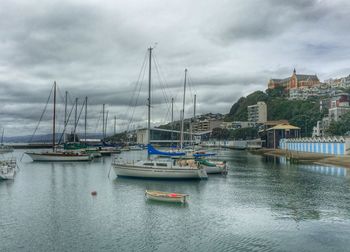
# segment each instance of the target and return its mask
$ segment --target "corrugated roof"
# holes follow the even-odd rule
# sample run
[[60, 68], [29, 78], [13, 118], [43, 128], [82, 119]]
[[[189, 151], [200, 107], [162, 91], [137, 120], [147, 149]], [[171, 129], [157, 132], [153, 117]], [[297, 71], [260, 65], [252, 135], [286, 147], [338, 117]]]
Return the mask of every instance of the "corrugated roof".
[[269, 130], [267, 131], [272, 130], [285, 130], [290, 129], [288, 130], [293, 129], [299, 129], [301, 128], [288, 124], [279, 124], [275, 126], [266, 130]]

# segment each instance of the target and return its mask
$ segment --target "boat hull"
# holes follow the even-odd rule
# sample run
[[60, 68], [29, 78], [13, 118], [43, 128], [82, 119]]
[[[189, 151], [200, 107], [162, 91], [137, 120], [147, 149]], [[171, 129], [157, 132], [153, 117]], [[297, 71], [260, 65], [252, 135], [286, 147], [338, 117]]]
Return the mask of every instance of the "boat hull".
[[113, 168], [117, 176], [128, 177], [142, 178], [165, 179], [204, 179], [208, 177], [204, 169], [184, 169], [170, 168], [162, 169], [150, 167], [137, 167], [129, 165], [113, 164]]
[[220, 174], [224, 172], [225, 170], [225, 168], [216, 166], [212, 167], [206, 166], [204, 166], [205, 171], [206, 169], [207, 174]]
[[171, 197], [164, 195], [153, 195], [153, 194], [146, 191], [146, 193], [145, 194], [147, 199], [151, 200], [164, 202], [177, 203], [186, 203], [187, 195], [182, 196], [178, 197]]
[[13, 180], [16, 174], [16, 161], [14, 160], [6, 160], [4, 161], [0, 161], [0, 180]]
[[15, 170], [12, 171], [4, 174], [0, 172], [0, 180], [13, 180], [15, 176], [16, 173]]
[[33, 161], [44, 162], [74, 162], [85, 161], [89, 161], [92, 159], [90, 155], [60, 155], [50, 154], [32, 153], [26, 153], [27, 155], [31, 157]]

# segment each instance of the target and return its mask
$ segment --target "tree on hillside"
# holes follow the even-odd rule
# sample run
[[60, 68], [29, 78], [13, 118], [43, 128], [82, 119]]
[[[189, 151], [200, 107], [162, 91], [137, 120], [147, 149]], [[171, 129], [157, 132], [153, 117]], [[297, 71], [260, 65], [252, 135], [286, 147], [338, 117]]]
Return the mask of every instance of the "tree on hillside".
[[228, 129], [216, 128], [215, 127], [212, 131], [212, 133], [211, 137], [215, 139], [221, 140], [228, 139], [230, 135], [230, 133]]
[[255, 104], [259, 101], [265, 101], [265, 103], [268, 99], [268, 95], [261, 91], [257, 91], [250, 94], [246, 97], [242, 97], [232, 106], [228, 115], [225, 120], [246, 121], [247, 119], [247, 107]]
[[345, 135], [349, 134], [350, 130], [350, 111], [342, 116], [341, 120], [337, 121], [338, 122], [333, 121], [331, 122], [329, 127], [326, 131], [327, 134], [332, 135], [336, 135], [338, 136]]
[[230, 139], [235, 140], [245, 140], [254, 139], [258, 137], [258, 130], [255, 128], [251, 128], [252, 127], [248, 128], [242, 128], [231, 131], [230, 138]]

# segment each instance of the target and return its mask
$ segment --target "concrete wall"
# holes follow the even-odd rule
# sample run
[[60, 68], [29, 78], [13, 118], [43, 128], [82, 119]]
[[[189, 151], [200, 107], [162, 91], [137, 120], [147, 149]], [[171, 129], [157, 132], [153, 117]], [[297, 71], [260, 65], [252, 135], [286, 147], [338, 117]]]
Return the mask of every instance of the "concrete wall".
[[213, 140], [209, 141], [205, 141], [201, 143], [202, 146], [207, 147], [221, 147], [235, 149], [257, 149], [262, 148], [262, 144], [261, 139], [255, 139], [253, 140], [245, 140], [227, 141], [223, 140], [219, 141]]

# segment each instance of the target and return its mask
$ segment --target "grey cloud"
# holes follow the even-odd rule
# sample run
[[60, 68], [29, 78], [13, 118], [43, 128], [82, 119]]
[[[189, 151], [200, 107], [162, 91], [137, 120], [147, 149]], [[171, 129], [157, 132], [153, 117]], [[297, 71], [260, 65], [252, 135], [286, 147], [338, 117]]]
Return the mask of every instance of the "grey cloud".
[[[184, 68], [189, 68], [189, 88], [187, 92], [186, 115], [191, 116], [193, 94], [197, 93], [198, 113], [216, 112], [227, 113], [232, 105], [239, 97], [257, 89], [266, 90], [268, 78], [289, 77], [294, 67], [301, 73], [319, 73], [320, 79], [348, 75], [350, 62], [347, 56], [350, 51], [348, 44], [350, 37], [346, 31], [350, 20], [348, 14], [350, 7], [348, 1], [334, 0], [259, 1], [255, 0], [245, 1], [156, 1], [106, 1], [102, 4], [96, 1], [1, 1], [0, 44], [0, 125], [7, 128], [9, 136], [32, 132], [43, 109], [54, 80], [59, 85], [59, 122], [62, 123], [63, 99], [65, 89], [69, 91], [72, 99], [79, 96], [79, 105], [86, 95], [89, 99], [89, 131], [95, 131], [100, 128], [101, 106], [105, 103], [109, 112], [109, 125], [113, 120], [113, 116], [117, 116], [119, 130], [126, 129], [133, 113], [132, 127], [146, 126], [147, 78], [146, 68], [140, 93], [134, 91], [139, 72], [147, 53], [146, 48], [158, 42], [154, 52], [160, 68], [153, 64], [152, 122], [156, 125], [170, 120], [169, 99], [175, 97], [176, 117], [181, 109]], [[50, 110], [41, 125], [41, 130], [49, 132], [51, 125]], [[166, 84], [160, 85], [158, 76], [159, 71]], [[138, 103], [134, 100], [138, 94]], [[128, 105], [135, 105], [135, 109]]]

